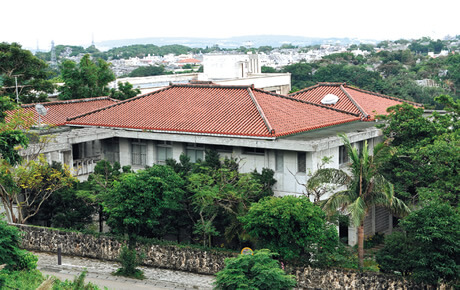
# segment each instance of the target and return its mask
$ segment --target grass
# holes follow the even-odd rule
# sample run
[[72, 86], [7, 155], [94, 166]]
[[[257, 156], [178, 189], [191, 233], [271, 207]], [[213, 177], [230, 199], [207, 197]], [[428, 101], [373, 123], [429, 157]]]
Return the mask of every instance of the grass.
[[[35, 290], [49, 277], [45, 277], [40, 271], [35, 269], [36, 270], [22, 271], [8, 271], [4, 270], [0, 271], [0, 290], [20, 289], [23, 290]], [[52, 290], [59, 290], [82, 289], [94, 290], [101, 289], [95, 285], [91, 283], [84, 284], [84, 280], [86, 276], [86, 271], [84, 271], [72, 281], [68, 280], [62, 281], [58, 279], [54, 279]]]

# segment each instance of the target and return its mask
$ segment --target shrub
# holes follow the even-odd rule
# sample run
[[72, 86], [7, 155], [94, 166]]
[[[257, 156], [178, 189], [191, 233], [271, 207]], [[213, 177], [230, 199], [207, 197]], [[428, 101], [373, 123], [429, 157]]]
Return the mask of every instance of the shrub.
[[28, 271], [36, 269], [38, 260], [37, 256], [25, 250], [19, 250], [18, 255], [18, 259], [16, 267], [16, 271], [17, 270], [21, 271], [24, 270]]
[[413, 212], [400, 223], [401, 226], [405, 233], [395, 233], [386, 239], [385, 247], [377, 254], [377, 260], [383, 271], [387, 272], [396, 271], [406, 274], [411, 273], [411, 277], [417, 281], [433, 285], [437, 285], [441, 283], [458, 283], [460, 272], [460, 214], [447, 204], [432, 203], [418, 210]]
[[334, 226], [327, 223], [325, 213], [317, 206], [310, 202], [307, 197], [283, 196], [285, 197], [269, 197], [252, 204], [247, 214], [240, 218], [248, 234], [257, 239], [257, 246], [260, 248], [266, 248], [279, 253], [282, 258], [291, 262], [299, 264], [310, 264], [327, 267], [332, 266], [333, 262], [331, 259], [333, 255], [337, 254], [338, 239], [338, 235]]
[[27, 251], [19, 249], [19, 245], [21, 238], [21, 232], [17, 227], [9, 225], [2, 219], [2, 215], [0, 215], [0, 265], [5, 264], [7, 269], [12, 270], [32, 270], [36, 269], [38, 257]]
[[217, 273], [215, 284], [217, 289], [291, 289], [297, 284], [294, 276], [286, 274], [280, 267], [280, 263], [272, 258], [275, 254], [265, 249], [265, 250], [254, 251], [254, 255], [240, 255], [235, 258], [229, 258], [225, 259], [225, 268]]
[[130, 249], [126, 246], [123, 246], [121, 250], [119, 258], [121, 263], [122, 267], [115, 272], [113, 275], [130, 277], [138, 279], [143, 279], [145, 278], [142, 271], [136, 268], [141, 264], [141, 258], [134, 249]]

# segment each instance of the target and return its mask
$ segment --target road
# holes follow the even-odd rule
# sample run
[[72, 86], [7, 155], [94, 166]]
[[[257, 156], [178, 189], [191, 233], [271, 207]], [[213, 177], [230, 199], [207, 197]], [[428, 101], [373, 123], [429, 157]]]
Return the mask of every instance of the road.
[[72, 280], [85, 269], [88, 271], [85, 282], [91, 282], [99, 286], [103, 289], [107, 286], [107, 289], [127, 289], [131, 290], [142, 289], [151, 289], [155, 290], [160, 289], [213, 289], [212, 285], [215, 276], [195, 274], [186, 272], [146, 267], [139, 267], [144, 273], [147, 279], [139, 280], [114, 276], [110, 274], [121, 266], [116, 262], [69, 256], [62, 256], [62, 265], [58, 265], [57, 255], [43, 252], [32, 252], [39, 257], [37, 268], [45, 275], [55, 276], [61, 280]]

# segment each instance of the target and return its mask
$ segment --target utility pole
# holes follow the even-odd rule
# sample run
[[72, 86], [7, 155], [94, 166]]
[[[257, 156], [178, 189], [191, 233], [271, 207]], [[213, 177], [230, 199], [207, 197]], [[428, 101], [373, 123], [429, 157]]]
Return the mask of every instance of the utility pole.
[[16, 98], [17, 103], [19, 103], [18, 89], [17, 80], [17, 76], [15, 76], [15, 84]]

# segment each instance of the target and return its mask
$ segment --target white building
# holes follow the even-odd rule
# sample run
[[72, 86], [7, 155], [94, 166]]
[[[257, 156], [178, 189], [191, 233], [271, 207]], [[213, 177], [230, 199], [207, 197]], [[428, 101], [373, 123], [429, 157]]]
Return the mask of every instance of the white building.
[[288, 94], [291, 89], [291, 77], [289, 73], [261, 73], [261, 65], [257, 54], [208, 54], [203, 56], [203, 73], [198, 73], [180, 74], [130, 78], [120, 78], [109, 84], [110, 87], [116, 87], [118, 82], [128, 82], [132, 84], [134, 88], [139, 88], [142, 94], [149, 93], [159, 89], [165, 88], [171, 84], [185, 84], [191, 81], [208, 81], [216, 84], [229, 85], [252, 85], [256, 88], [262, 89], [271, 92], [282, 94]]
[[[98, 160], [104, 159], [139, 169], [156, 164], [163, 164], [167, 158], [179, 159], [180, 154], [187, 154], [193, 161], [204, 158], [206, 148], [217, 150], [221, 155], [241, 158], [241, 172], [261, 171], [263, 167], [274, 169], [277, 182], [274, 187], [275, 195], [302, 194], [309, 172], [315, 171], [325, 155], [332, 158], [331, 167], [339, 168], [346, 164], [346, 152], [337, 133], [346, 133], [352, 142], [361, 147], [366, 139], [371, 148], [381, 140], [381, 131], [375, 128], [374, 118], [376, 114], [384, 114], [387, 107], [402, 103], [402, 100], [362, 90], [338, 83], [322, 83], [288, 96], [269, 92], [250, 86], [230, 86], [199, 82], [194, 84], [178, 84], [121, 102], [103, 99], [110, 104], [97, 107], [93, 101], [74, 101], [47, 103], [42, 104], [49, 108], [47, 117], [52, 124], [52, 116], [59, 106], [68, 106], [64, 113], [69, 117], [65, 123], [67, 130], [59, 133], [46, 153], [50, 160], [55, 160], [69, 164], [80, 179], [86, 178]], [[365, 234], [391, 230], [391, 215], [381, 209], [375, 209], [366, 223]], [[355, 229], [349, 228], [349, 241], [354, 244], [356, 237]], [[380, 216], [381, 222], [376, 222], [375, 215]]]

